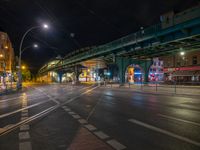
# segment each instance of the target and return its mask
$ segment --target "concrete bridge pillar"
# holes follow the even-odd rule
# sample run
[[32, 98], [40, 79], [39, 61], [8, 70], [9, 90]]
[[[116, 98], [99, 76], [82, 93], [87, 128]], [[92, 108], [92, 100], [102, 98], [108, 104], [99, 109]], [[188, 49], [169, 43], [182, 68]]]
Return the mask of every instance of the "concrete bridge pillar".
[[81, 71], [79, 66], [75, 66], [74, 68], [75, 78], [75, 82], [78, 83], [79, 81], [79, 77], [82, 72]]
[[148, 78], [149, 74], [149, 70], [151, 66], [153, 61], [151, 59], [149, 60], [142, 60], [140, 64], [140, 65], [143, 69], [144, 73], [144, 82], [148, 82], [150, 80]]
[[122, 57], [116, 57], [115, 60], [117, 65], [119, 69], [119, 75], [120, 81], [119, 79], [120, 83], [120, 84], [124, 84], [125, 82], [125, 73], [128, 65], [133, 64], [135, 64], [135, 61], [133, 59]]
[[64, 73], [61, 71], [59, 71], [57, 72], [58, 76], [58, 82], [61, 83], [62, 83], [62, 78]]

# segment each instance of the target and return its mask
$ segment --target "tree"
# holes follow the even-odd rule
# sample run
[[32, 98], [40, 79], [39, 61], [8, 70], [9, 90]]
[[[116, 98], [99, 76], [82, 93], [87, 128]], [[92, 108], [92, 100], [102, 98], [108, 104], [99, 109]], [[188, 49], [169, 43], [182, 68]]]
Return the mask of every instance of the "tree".
[[22, 80], [25, 81], [30, 81], [31, 79], [31, 73], [29, 69], [22, 69]]

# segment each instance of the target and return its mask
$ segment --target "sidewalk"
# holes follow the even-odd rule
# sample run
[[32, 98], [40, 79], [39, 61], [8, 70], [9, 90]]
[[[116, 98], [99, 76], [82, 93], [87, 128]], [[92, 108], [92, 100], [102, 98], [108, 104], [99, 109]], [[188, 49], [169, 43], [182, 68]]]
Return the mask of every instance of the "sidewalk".
[[106, 87], [115, 88], [124, 88], [133, 89], [134, 91], [147, 93], [154, 94], [159, 94], [176, 95], [181, 95], [196, 96], [200, 96], [200, 86], [193, 86], [175, 85], [169, 85], [151, 84], [126, 84], [122, 85], [118, 84], [107, 84]]
[[90, 132], [84, 128], [81, 127], [78, 131], [77, 134], [73, 140], [71, 144], [67, 150], [112, 150], [112, 148], [99, 139], [94, 135]]
[[12, 92], [16, 91], [16, 83], [11, 84], [9, 83], [5, 86], [7, 87], [3, 87], [1, 83], [0, 86], [0, 95], [6, 94]]

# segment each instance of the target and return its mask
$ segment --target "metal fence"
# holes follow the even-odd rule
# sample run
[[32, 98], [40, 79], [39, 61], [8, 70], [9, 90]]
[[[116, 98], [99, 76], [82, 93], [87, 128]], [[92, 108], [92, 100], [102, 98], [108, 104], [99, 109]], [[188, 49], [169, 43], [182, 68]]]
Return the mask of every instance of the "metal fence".
[[142, 83], [140, 82], [132, 84], [129, 83], [122, 85], [118, 83], [114, 82], [104, 82], [100, 85], [112, 88], [129, 88], [133, 90], [134, 91], [144, 92], [148, 93], [159, 94], [178, 94], [187, 95], [196, 96], [194, 95], [200, 96], [200, 82], [195, 82], [195, 85], [189, 84], [188, 83], [188, 82], [183, 83], [185, 82], [179, 83], [181, 82], [175, 82], [172, 84], [165, 84], [157, 82], [147, 82], [149, 83], [142, 82]]

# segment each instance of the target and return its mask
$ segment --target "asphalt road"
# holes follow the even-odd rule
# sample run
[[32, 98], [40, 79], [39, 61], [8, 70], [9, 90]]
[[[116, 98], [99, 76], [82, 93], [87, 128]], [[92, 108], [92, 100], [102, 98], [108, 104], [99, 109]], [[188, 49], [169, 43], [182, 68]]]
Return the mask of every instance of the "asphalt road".
[[0, 150], [113, 150], [123, 150], [121, 149], [131, 150], [200, 150], [200, 102], [199, 97], [191, 97], [163, 95], [148, 94], [136, 92], [132, 89], [124, 88], [117, 88], [99, 87], [95, 85], [82, 86], [74, 86], [63, 84], [51, 84], [47, 85], [27, 84], [25, 88], [20, 92], [0, 97]]

